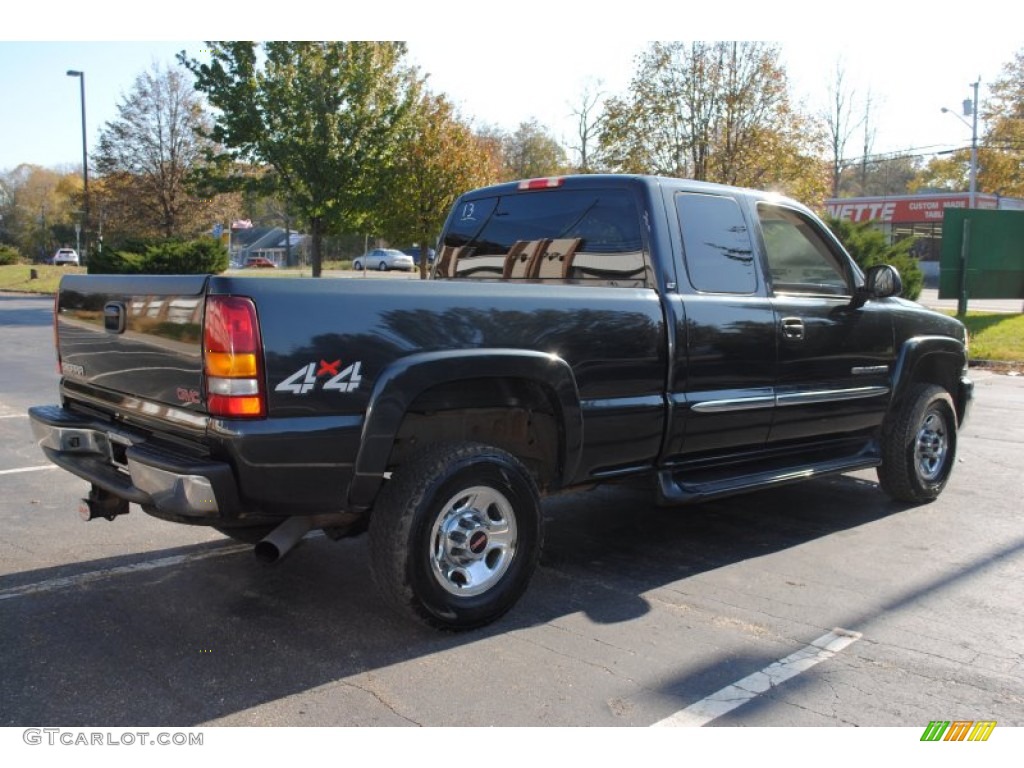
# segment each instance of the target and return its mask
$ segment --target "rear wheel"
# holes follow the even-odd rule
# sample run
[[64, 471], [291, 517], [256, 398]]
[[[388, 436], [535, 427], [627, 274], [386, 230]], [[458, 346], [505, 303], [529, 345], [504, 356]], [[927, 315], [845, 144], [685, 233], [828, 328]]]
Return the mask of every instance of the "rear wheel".
[[359, 271], [363, 270], [363, 266], [362, 262], [357, 260], [353, 262], [353, 269]]
[[881, 487], [892, 499], [912, 503], [922, 503], [934, 500], [942, 491], [951, 473], [955, 459], [957, 435], [956, 413], [950, 394], [936, 385], [919, 384], [913, 388], [900, 408], [892, 414], [883, 432], [882, 451], [883, 462], [877, 471]]
[[444, 629], [465, 630], [491, 623], [510, 609], [524, 592], [535, 569], [542, 544], [542, 526], [538, 492], [531, 476], [519, 461], [505, 451], [482, 444], [460, 443], [433, 446], [398, 469], [381, 491], [370, 520], [371, 568], [380, 592], [387, 602], [402, 614]]

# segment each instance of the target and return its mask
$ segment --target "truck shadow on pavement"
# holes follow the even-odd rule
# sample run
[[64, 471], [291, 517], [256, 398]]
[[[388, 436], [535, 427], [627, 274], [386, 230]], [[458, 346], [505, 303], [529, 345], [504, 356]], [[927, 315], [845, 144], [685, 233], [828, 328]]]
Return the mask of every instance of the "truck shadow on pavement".
[[[267, 719], [245, 715], [246, 710], [395, 665], [514, 634], [579, 613], [600, 624], [628, 622], [652, 610], [643, 594], [715, 569], [783, 550], [886, 517], [899, 509], [887, 501], [873, 483], [850, 477], [837, 477], [686, 508], [655, 508], [648, 487], [612, 485], [545, 501], [547, 542], [541, 565], [524, 599], [505, 618], [482, 630], [460, 634], [438, 632], [398, 619], [377, 599], [369, 573], [365, 538], [333, 542], [311, 537], [275, 567], [260, 566], [247, 550], [194, 560], [178, 566], [144, 571], [121, 569], [109, 577], [61, 589], [0, 600], [0, 645], [4, 650], [4, 673], [0, 678], [0, 727], [59, 723], [68, 726], [193, 726], [229, 718], [236, 724], [267, 724]], [[53, 577], [54, 568], [0, 578], [0, 591]], [[380, 719], [326, 723], [335, 725], [398, 724], [395, 713], [384, 711]], [[59, 568], [60, 575], [96, 570], [97, 562]], [[446, 675], [472, 675], [479, 665], [452, 665]], [[272, 724], [310, 724], [286, 714]], [[452, 690], [472, 681], [451, 680]], [[168, 556], [167, 551], [151, 553], [150, 559]], [[186, 548], [199, 553], [209, 546]]]

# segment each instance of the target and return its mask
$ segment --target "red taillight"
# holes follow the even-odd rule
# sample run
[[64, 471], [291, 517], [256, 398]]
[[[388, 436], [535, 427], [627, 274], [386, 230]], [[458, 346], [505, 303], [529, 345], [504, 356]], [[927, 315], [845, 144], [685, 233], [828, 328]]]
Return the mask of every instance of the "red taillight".
[[523, 190], [533, 190], [554, 188], [562, 186], [564, 182], [564, 177], [548, 177], [546, 178], [540, 178], [521, 181], [518, 185], [518, 189]]
[[204, 366], [208, 409], [211, 415], [232, 418], [261, 418], [266, 415], [265, 400], [261, 385], [262, 375], [261, 339], [255, 307], [251, 299], [231, 296], [211, 296], [207, 298], [204, 324]]

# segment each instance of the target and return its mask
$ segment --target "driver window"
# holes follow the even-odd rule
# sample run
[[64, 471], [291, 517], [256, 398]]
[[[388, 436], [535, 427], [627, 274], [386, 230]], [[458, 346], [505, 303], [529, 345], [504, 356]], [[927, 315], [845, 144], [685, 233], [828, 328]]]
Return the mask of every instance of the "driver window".
[[766, 257], [774, 294], [851, 295], [847, 271], [844, 265], [809, 221], [794, 210], [772, 205], [758, 204], [758, 212], [764, 239]]

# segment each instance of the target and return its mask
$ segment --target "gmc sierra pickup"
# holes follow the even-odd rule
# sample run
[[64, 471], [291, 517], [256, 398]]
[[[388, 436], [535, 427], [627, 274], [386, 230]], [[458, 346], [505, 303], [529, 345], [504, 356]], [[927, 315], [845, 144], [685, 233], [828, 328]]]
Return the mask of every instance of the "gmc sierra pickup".
[[229, 536], [254, 543], [260, 559], [275, 560], [313, 528], [336, 538], [368, 530], [372, 568], [383, 597], [401, 612], [447, 629], [467, 629], [492, 621], [510, 609], [527, 587], [543, 542], [540, 496], [562, 489], [638, 475], [651, 476], [661, 504], [684, 504], [834, 473], [876, 467], [882, 490], [899, 502], [924, 503], [940, 494], [954, 465], [957, 432], [972, 397], [963, 324], [900, 298], [900, 276], [888, 265], [861, 272], [827, 228], [804, 206], [776, 195], [675, 179], [599, 175], [528, 180], [468, 192], [456, 202], [443, 229], [431, 281], [269, 279], [229, 276], [64, 276], [54, 310], [61, 380], [59, 404], [30, 409], [34, 432], [48, 459], [91, 484], [80, 511], [86, 519], [122, 516], [132, 503], [163, 520], [213, 526]]

